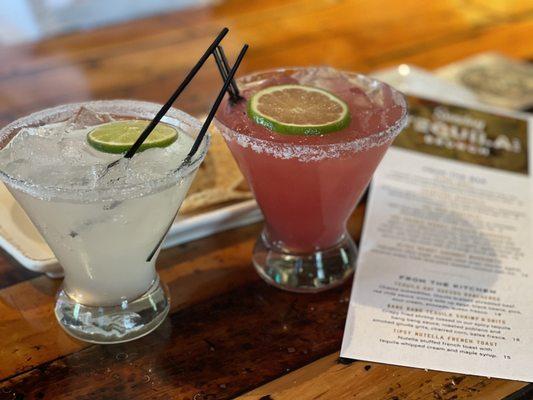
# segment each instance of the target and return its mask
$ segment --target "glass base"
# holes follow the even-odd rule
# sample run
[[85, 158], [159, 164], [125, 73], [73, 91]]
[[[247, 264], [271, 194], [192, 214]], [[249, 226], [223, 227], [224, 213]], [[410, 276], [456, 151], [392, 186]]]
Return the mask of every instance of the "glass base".
[[122, 343], [136, 339], [146, 335], [154, 330], [162, 323], [169, 311], [170, 303], [168, 292], [157, 276], [151, 287], [140, 298], [130, 301], [124, 301], [121, 305], [111, 306], [89, 306], [78, 303], [63, 290], [58, 292], [55, 308], [55, 314], [60, 325], [67, 333], [80, 340], [93, 343], [104, 344]]
[[260, 276], [268, 283], [278, 288], [292, 292], [307, 293], [314, 293], [326, 290], [341, 285], [354, 271], [357, 252], [357, 248], [349, 234], [345, 234], [342, 239], [336, 246], [311, 253], [301, 254], [294, 253], [274, 246], [267, 240], [267, 236], [264, 231], [255, 244], [253, 255], [253, 263]]

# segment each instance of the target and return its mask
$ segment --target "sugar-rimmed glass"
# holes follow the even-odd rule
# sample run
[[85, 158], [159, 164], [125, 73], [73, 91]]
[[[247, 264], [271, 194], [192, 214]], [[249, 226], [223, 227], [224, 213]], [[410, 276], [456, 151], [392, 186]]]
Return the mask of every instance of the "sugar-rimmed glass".
[[[353, 88], [362, 92], [372, 105], [383, 107], [386, 122], [367, 126], [368, 132], [353, 132], [353, 136], [344, 136], [343, 140], [336, 140], [334, 135], [329, 134], [318, 138], [293, 137], [272, 133], [250, 131], [257, 129], [244, 119], [245, 107], [223, 105], [219, 110], [215, 124], [221, 132], [247, 180], [265, 217], [265, 226], [253, 250], [253, 264], [258, 272], [268, 283], [285, 290], [300, 292], [316, 292], [339, 285], [353, 272], [356, 258], [356, 247], [346, 228], [347, 220], [359, 201], [367, 186], [375, 169], [391, 143], [407, 123], [407, 106], [403, 95], [385, 84], [360, 74], [340, 71]], [[326, 81], [328, 72], [337, 73], [332, 68], [283, 68], [255, 73], [241, 78], [238, 82], [241, 92], [245, 95], [263, 87], [266, 82], [278, 82], [284, 84], [295, 76], [304, 76], [307, 72], [321, 74]], [[390, 105], [391, 115], [387, 115], [387, 101]], [[359, 114], [351, 118], [360, 118]]]
[[[209, 139], [207, 135], [199, 150], [189, 164], [178, 166], [158, 178], [132, 184], [117, 182], [112, 186], [99, 189], [46, 185], [25, 181], [9, 175], [0, 166], [0, 177], [37, 227], [57, 257], [65, 272], [65, 279], [57, 297], [55, 313], [60, 325], [71, 335], [82, 340], [97, 343], [116, 343], [132, 340], [145, 335], [153, 330], [163, 321], [169, 310], [169, 297], [155, 270], [155, 263], [158, 253], [148, 261], [148, 257], [159, 242], [180, 205], [208, 148]], [[156, 104], [136, 101], [116, 100], [71, 104], [44, 110], [17, 120], [0, 130], [0, 148], [4, 147], [23, 128], [48, 125], [67, 120], [84, 108], [98, 114], [110, 115], [116, 119], [152, 119], [161, 106]], [[201, 123], [187, 114], [171, 108], [162, 121], [177, 128], [194, 139], [201, 128]]]

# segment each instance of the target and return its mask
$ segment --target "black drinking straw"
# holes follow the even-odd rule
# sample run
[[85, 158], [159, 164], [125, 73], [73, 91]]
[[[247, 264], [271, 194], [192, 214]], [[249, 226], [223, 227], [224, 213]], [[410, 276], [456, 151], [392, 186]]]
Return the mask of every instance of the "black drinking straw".
[[228, 28], [221, 29], [221, 31], [192, 69], [176, 90], [158, 112], [152, 121], [148, 125], [136, 141], [123, 157], [126, 158], [132, 158], [135, 153], [167, 112], [179, 96], [188, 85], [212, 53], [217, 47], [221, 41], [228, 32]]
[[[224, 52], [223, 47], [220, 45], [214, 50], [213, 54], [223, 81], [225, 81], [228, 75], [229, 71], [229, 64]], [[232, 79], [230, 87], [228, 88], [228, 92], [230, 96], [230, 100], [234, 103], [243, 98], [240, 95], [238, 87], [234, 79]]]
[[[225, 80], [223, 86], [211, 108], [209, 113], [192, 146], [190, 151], [180, 166], [180, 167], [191, 162], [192, 158], [197, 151], [208, 129], [210, 124], [216, 113], [225, 94], [228, 89], [241, 62], [249, 46], [246, 43], [241, 50], [231, 70]], [[165, 232], [148, 257], [146, 261], [150, 262], [163, 242], [175, 219], [177, 214], [177, 211], [175, 215], [172, 219]]]
[[[219, 44], [217, 47], [218, 52], [220, 55], [227, 71], [229, 71], [229, 63], [224, 51], [223, 47]], [[237, 98], [237, 99], [241, 99], [242, 98], [240, 95], [238, 87], [235, 81], [235, 79], [232, 79], [232, 87], [234, 91]]]
[[[225, 65], [224, 64], [219, 52], [219, 47], [217, 46], [213, 53], [218, 69], [222, 78], [222, 80], [224, 83], [227, 77], [228, 73], [228, 72]], [[228, 87], [228, 92], [232, 100], [236, 97], [231, 84], [229, 88]]]
[[198, 149], [208, 129], [210, 124], [216, 113], [225, 94], [228, 89], [241, 62], [249, 46], [246, 43], [241, 50], [231, 70], [225, 80], [224, 84], [215, 101], [212, 106], [211, 110], [206, 118], [202, 127], [189, 153], [185, 159], [190, 161]]

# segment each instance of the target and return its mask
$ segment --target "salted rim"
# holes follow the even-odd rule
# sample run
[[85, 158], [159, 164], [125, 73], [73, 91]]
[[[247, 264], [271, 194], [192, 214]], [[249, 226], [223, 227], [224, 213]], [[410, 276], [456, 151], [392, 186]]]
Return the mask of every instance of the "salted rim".
[[[282, 143], [265, 139], [256, 138], [234, 130], [215, 118], [215, 126], [219, 129], [226, 139], [236, 141], [241, 147], [251, 147], [256, 153], [266, 153], [278, 158], [286, 159], [295, 158], [301, 161], [315, 161], [327, 158], [337, 158], [343, 153], [352, 153], [362, 151], [385, 144], [396, 137], [407, 124], [408, 116], [408, 107], [405, 97], [402, 93], [385, 83], [358, 73], [340, 70], [335, 70], [345, 74], [358, 81], [367, 92], [373, 91], [385, 87], [389, 88], [393, 97], [403, 109], [403, 113], [394, 123], [383, 130], [368, 136], [340, 143], [328, 144], [306, 144]], [[262, 75], [269, 76], [276, 73], [296, 72], [319, 68], [330, 68], [328, 67], [285, 67], [265, 70], [253, 73], [240, 78], [236, 81], [243, 87], [259, 80]]]
[[[140, 197], [153, 192], [162, 190], [194, 172], [205, 157], [210, 144], [210, 136], [209, 131], [202, 142], [202, 148], [190, 163], [182, 165], [160, 178], [146, 181], [134, 185], [120, 184], [99, 189], [78, 187], [53, 186], [36, 184], [11, 176], [0, 168], [0, 179], [10, 186], [23, 192], [33, 197], [49, 200], [69, 200], [80, 203], [101, 201], [118, 200], [131, 197]], [[62, 122], [72, 116], [83, 107], [102, 113], [107, 113], [115, 117], [130, 117], [150, 120], [159, 110], [161, 105], [155, 103], [132, 100], [101, 100], [67, 104], [43, 110], [18, 119], [4, 127], [0, 131], [0, 148], [4, 148], [17, 133], [22, 128]], [[182, 111], [171, 107], [162, 121], [186, 133], [194, 139], [203, 125], [197, 119]]]

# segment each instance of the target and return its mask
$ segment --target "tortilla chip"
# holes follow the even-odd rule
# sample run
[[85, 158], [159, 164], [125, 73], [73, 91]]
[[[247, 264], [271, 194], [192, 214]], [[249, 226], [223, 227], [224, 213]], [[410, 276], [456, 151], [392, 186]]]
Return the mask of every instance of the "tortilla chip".
[[199, 169], [188, 193], [180, 209], [180, 214], [191, 214], [207, 208], [211, 209], [216, 205], [225, 206], [228, 202], [249, 199], [253, 196], [232, 155], [225, 143], [224, 139], [218, 130], [211, 128], [211, 146], [205, 159]]

